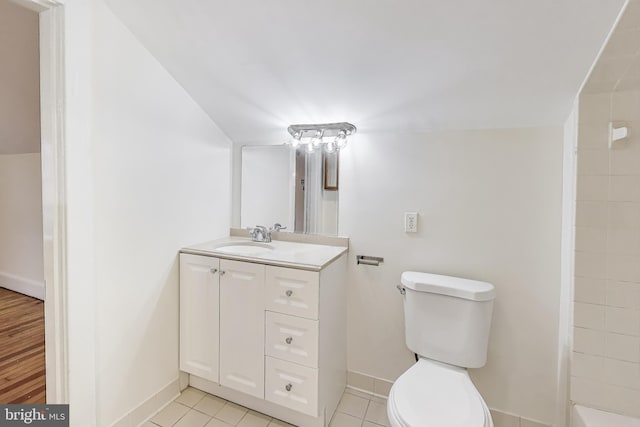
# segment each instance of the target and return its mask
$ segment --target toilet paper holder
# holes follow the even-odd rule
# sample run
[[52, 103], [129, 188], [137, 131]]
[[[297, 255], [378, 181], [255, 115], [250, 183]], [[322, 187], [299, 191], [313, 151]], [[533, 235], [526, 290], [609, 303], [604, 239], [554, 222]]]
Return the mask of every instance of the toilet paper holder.
[[364, 265], [379, 266], [380, 263], [384, 262], [384, 258], [380, 257], [369, 256], [363, 255], [358, 255], [356, 256], [358, 265], [362, 264]]

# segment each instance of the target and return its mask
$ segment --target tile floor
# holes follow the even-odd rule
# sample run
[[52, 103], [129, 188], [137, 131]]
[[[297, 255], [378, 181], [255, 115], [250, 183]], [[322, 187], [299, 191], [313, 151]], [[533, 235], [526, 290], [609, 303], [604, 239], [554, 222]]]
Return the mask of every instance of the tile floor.
[[[177, 398], [148, 421], [142, 427], [261, 427], [290, 427], [292, 425], [203, 392], [199, 390], [189, 387]], [[378, 397], [347, 388], [329, 427], [390, 427], [386, 414], [386, 400]]]

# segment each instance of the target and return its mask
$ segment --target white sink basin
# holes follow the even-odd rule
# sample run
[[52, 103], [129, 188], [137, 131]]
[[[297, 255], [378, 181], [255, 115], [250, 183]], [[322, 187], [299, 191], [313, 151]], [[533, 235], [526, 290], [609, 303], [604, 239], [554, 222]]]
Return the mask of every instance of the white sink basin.
[[215, 248], [215, 251], [224, 253], [242, 255], [253, 255], [257, 256], [265, 254], [273, 251], [274, 247], [270, 245], [262, 243], [252, 242], [243, 242], [241, 243], [235, 243], [227, 245], [223, 245], [219, 247]]

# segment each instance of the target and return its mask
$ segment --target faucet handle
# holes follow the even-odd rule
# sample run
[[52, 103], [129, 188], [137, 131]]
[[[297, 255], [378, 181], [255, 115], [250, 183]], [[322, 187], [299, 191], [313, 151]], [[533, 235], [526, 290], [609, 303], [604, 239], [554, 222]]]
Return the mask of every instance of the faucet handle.
[[246, 227], [246, 229], [250, 234], [253, 240], [257, 238], [257, 234], [260, 230], [258, 228], [250, 227]]
[[282, 230], [286, 230], [287, 229], [286, 225], [284, 228], [280, 223], [275, 223], [271, 230], [274, 231], [278, 232]]

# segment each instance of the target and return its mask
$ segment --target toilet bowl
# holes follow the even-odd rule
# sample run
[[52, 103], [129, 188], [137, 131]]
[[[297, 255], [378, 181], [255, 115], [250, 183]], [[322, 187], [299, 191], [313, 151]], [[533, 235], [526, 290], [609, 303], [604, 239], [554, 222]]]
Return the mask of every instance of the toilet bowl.
[[418, 361], [395, 381], [391, 389], [387, 404], [387, 414], [392, 427], [494, 427], [488, 407], [468, 375], [467, 368], [479, 368], [485, 365], [495, 290], [492, 284], [468, 279], [417, 272], [404, 272], [401, 277], [401, 283], [398, 288], [403, 296], [405, 320], [405, 336], [407, 347], [418, 356]]
[[466, 369], [449, 365], [420, 357], [419, 361], [398, 378], [391, 389], [387, 403], [387, 414], [392, 427], [493, 427], [493, 423], [487, 406], [472, 382]]

